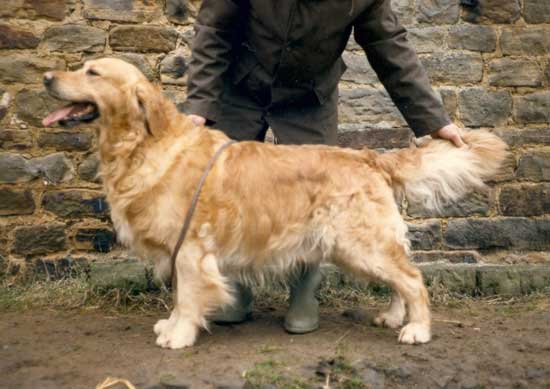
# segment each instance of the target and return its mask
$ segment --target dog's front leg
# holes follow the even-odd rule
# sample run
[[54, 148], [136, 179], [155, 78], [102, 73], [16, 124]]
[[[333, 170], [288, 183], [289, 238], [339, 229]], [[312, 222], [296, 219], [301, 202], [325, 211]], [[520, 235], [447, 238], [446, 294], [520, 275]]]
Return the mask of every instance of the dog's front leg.
[[169, 319], [159, 320], [154, 327], [154, 332], [158, 335], [156, 344], [164, 348], [177, 349], [193, 345], [197, 337], [200, 327], [206, 327], [205, 317], [214, 310], [226, 304], [230, 303], [232, 298], [224, 277], [219, 273], [216, 257], [202, 249], [200, 242], [192, 242], [183, 245], [176, 260], [176, 289], [174, 293], [174, 307]]

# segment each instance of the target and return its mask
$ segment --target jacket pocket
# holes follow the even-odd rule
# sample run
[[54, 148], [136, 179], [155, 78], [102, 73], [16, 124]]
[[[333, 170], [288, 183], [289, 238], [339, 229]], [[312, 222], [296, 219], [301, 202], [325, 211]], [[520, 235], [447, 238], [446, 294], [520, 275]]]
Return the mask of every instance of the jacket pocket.
[[329, 98], [332, 93], [337, 87], [343, 73], [347, 70], [347, 66], [341, 57], [327, 70], [328, 71], [323, 72], [314, 78], [314, 86], [313, 88], [318, 100], [321, 105]]

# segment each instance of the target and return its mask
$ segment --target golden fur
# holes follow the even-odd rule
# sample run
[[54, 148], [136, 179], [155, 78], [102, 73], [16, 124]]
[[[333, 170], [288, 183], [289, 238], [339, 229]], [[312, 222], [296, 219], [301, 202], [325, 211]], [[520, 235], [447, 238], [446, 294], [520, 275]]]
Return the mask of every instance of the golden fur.
[[[421, 147], [382, 154], [369, 150], [355, 150], [324, 146], [285, 146], [251, 142], [240, 142], [229, 147], [218, 160], [205, 183], [188, 236], [176, 260], [177, 291], [174, 309], [168, 320], [160, 320], [155, 326], [158, 345], [170, 348], [191, 347], [210, 313], [233, 300], [227, 277], [243, 273], [284, 272], [300, 263], [330, 261], [360, 278], [377, 280], [388, 284], [394, 291], [390, 308], [375, 319], [376, 324], [395, 328], [402, 325], [408, 308], [409, 323], [400, 330], [399, 341], [403, 343], [422, 343], [430, 340], [430, 315], [428, 298], [420, 271], [409, 262], [407, 229], [394, 198], [403, 193], [437, 209], [443, 199], [455, 200], [496, 173], [506, 154], [506, 146], [496, 136], [484, 131], [468, 131], [464, 136], [467, 147], [457, 148], [447, 141], [431, 140]], [[102, 177], [118, 238], [143, 258], [154, 259], [157, 274], [164, 279], [170, 276], [169, 257], [178, 237], [193, 192], [204, 168], [214, 153], [228, 138], [221, 132], [195, 125], [133, 66], [114, 58], [88, 61], [81, 70], [50, 73], [56, 79], [49, 92], [63, 100], [94, 102], [99, 110], [99, 143]]]

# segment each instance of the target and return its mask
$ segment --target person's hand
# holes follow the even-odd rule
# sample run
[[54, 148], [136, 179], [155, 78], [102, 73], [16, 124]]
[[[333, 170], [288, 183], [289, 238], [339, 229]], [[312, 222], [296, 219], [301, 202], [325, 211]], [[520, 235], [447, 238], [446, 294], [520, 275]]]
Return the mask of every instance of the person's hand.
[[456, 124], [451, 123], [431, 134], [432, 138], [436, 138], [448, 140], [452, 142], [455, 146], [460, 147], [464, 146], [465, 144], [462, 138], [462, 129], [455, 125]]
[[187, 117], [196, 125], [203, 125], [206, 123], [206, 119], [204, 117], [197, 115], [191, 114]]

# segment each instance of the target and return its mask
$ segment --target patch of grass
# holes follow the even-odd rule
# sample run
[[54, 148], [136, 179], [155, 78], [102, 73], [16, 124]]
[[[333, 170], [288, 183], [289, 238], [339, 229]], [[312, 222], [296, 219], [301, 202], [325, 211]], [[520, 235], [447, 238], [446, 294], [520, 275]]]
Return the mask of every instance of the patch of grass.
[[278, 388], [283, 389], [304, 389], [313, 387], [309, 383], [301, 379], [286, 376], [281, 371], [285, 366], [282, 362], [269, 359], [265, 361], [255, 364], [253, 368], [244, 372], [243, 377], [244, 377], [249, 388], [261, 388], [267, 385], [274, 385]]
[[330, 387], [348, 389], [365, 389], [368, 387], [360, 376], [356, 368], [342, 355], [338, 355], [336, 358], [327, 360], [321, 360], [317, 369], [317, 374], [324, 383], [324, 387]]
[[120, 285], [116, 287], [102, 286], [93, 286], [83, 278], [73, 278], [54, 281], [39, 281], [24, 285], [12, 285], [4, 281], [0, 286], [0, 311], [17, 311], [42, 307], [67, 310], [80, 308], [112, 310], [123, 312], [141, 311], [145, 312], [158, 311], [167, 311], [171, 305], [171, 296], [169, 292], [161, 290], [144, 290], [131, 285]]
[[[5, 280], [0, 280], [0, 311], [14, 311], [40, 307], [65, 310], [79, 308], [112, 310], [120, 312], [166, 312], [172, 308], [172, 296], [168, 290], [155, 287], [152, 282], [125, 280], [118, 282], [91, 283], [85, 276], [72, 278], [55, 281], [38, 281], [27, 284], [12, 284]], [[530, 295], [511, 298], [499, 296], [475, 298], [456, 294], [440, 288], [429, 289], [432, 305], [468, 310], [474, 318], [478, 314], [473, 308], [479, 300], [489, 305], [503, 307], [501, 313], [510, 315], [541, 309], [550, 309], [550, 293], [538, 292]], [[354, 306], [366, 306], [373, 307], [388, 304], [389, 295], [378, 295], [368, 288], [356, 287], [350, 284], [340, 284], [329, 280], [322, 285], [318, 296], [323, 308], [336, 309], [348, 309]], [[261, 309], [287, 306], [288, 292], [285, 288], [277, 286], [254, 287], [256, 309]], [[276, 349], [265, 346], [263, 353], [275, 352]]]
[[265, 354], [277, 352], [282, 350], [282, 348], [278, 346], [271, 345], [265, 344], [267, 345], [263, 345], [259, 348], [259, 352], [263, 354]]

